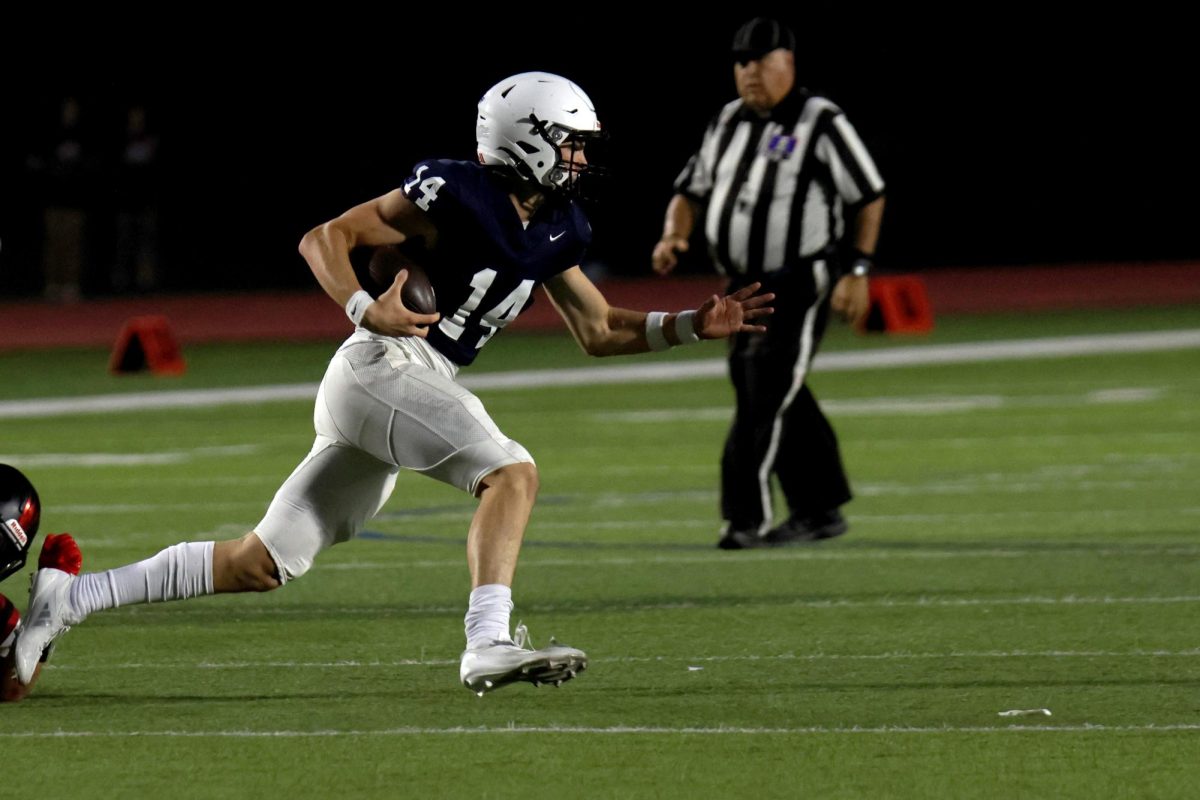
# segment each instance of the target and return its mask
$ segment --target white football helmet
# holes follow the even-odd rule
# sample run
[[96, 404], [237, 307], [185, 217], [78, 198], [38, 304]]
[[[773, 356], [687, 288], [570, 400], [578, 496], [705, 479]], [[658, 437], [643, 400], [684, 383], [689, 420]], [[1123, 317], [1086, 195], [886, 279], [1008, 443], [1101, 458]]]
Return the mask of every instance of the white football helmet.
[[592, 165], [573, 165], [562, 158], [559, 147], [566, 144], [582, 150], [587, 141], [601, 136], [601, 127], [592, 102], [580, 87], [566, 78], [545, 72], [528, 72], [506, 78], [487, 91], [479, 101], [476, 132], [479, 157], [483, 164], [510, 166], [523, 178], [552, 191], [569, 192], [577, 187], [577, 177], [583, 172], [598, 172]]

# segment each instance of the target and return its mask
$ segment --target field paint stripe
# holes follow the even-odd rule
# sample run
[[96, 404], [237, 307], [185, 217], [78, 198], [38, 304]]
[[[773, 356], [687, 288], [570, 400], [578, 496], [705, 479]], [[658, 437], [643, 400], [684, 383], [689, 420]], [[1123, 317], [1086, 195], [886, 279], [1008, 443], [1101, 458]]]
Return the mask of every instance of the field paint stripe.
[[988, 362], [1009, 359], [1043, 358], [1098, 354], [1127, 353], [1200, 348], [1200, 329], [1182, 330], [1119, 334], [1085, 335], [928, 346], [917, 346], [845, 353], [834, 353], [816, 357], [814, 368], [830, 371], [908, 366]]
[[[245, 501], [186, 503], [128, 504], [66, 504], [55, 506], [54, 511], [58, 514], [72, 513], [87, 514], [116, 514], [155, 513], [165, 511], [210, 511], [214, 509], [263, 508], [268, 504], [260, 500], [255, 501]], [[77, 535], [77, 539], [82, 540], [83, 536]]]
[[227, 405], [243, 405], [284, 401], [313, 400], [316, 394], [317, 384], [293, 384], [231, 389], [215, 389], [128, 393], [68, 398], [38, 398], [27, 400], [0, 402], [0, 418], [36, 418], [88, 413], [100, 414], [185, 408], [204, 408]]
[[163, 451], [143, 453], [45, 453], [14, 455], [0, 453], [0, 462], [25, 467], [82, 467], [163, 465], [188, 463], [199, 457], [219, 457], [255, 454], [261, 448], [257, 445], [246, 444], [220, 447], [204, 447], [178, 451]]
[[801, 727], [779, 728], [722, 726], [718, 727], [612, 726], [606, 727], [528, 726], [472, 727], [408, 727], [367, 730], [216, 730], [212, 731], [174, 730], [109, 731], [97, 730], [63, 730], [42, 732], [14, 731], [0, 732], [1, 739], [128, 738], [323, 738], [346, 737], [399, 737], [403, 736], [520, 734], [635, 735], [741, 736], [750, 735], [854, 735], [1000, 733], [1081, 733], [1178, 732], [1200, 731], [1200, 724], [1175, 724], [1113, 725], [1086, 723], [1074, 725], [948, 726]]
[[822, 653], [801, 654], [712, 656], [633, 656], [606, 658], [592, 658], [593, 663], [615, 661], [625, 663], [676, 661], [688, 663], [699, 663], [741, 661], [866, 661], [964, 659], [995, 659], [1028, 658], [1063, 659], [1086, 658], [1133, 658], [1200, 657], [1200, 647], [1182, 651], [1152, 650], [1111, 651], [988, 651], [912, 652], [893, 652], [870, 654], [844, 654]]
[[[685, 664], [733, 662], [784, 661], [808, 662], [827, 661], [893, 661], [959, 659], [1018, 659], [1133, 658], [1200, 658], [1200, 648], [1179, 651], [1158, 650], [1108, 651], [1002, 651], [894, 652], [867, 654], [812, 653], [802, 654], [701, 656], [626, 656], [592, 657], [591, 664], [622, 663], [658, 663], [677, 662]], [[459, 659], [399, 659], [389, 661], [373, 660], [368, 661], [346, 660], [326, 662], [275, 661], [200, 662], [196, 663], [174, 662], [143, 662], [108, 664], [89, 662], [78, 664], [49, 664], [46, 669], [70, 671], [169, 669], [309, 669], [431, 667], [458, 665]]]
[[[903, 560], [944, 560], [985, 558], [1020, 559], [1033, 557], [1062, 556], [1078, 557], [1082, 551], [1068, 543], [1062, 549], [1046, 548], [936, 549], [794, 549], [788, 552], [769, 551], [734, 555], [627, 556], [564, 558], [542, 558], [535, 555], [540, 546], [553, 544], [530, 539], [525, 542], [527, 549], [521, 562], [521, 567], [566, 567], [664, 565], [729, 565], [768, 562], [839, 562]], [[449, 559], [426, 559], [410, 561], [360, 561], [317, 564], [314, 571], [358, 571], [420, 569], [462, 569], [462, 558]], [[1159, 546], [1131, 548], [1120, 547], [1087, 549], [1087, 556], [1128, 557], [1194, 556], [1200, 554], [1200, 546], [1163, 544]], [[445, 544], [462, 544], [462, 539], [446, 539]]]
[[[772, 603], [772, 607], [839, 610], [865, 608], [936, 608], [1029, 606], [1151, 605], [1200, 603], [1200, 596], [1138, 597], [1049, 597], [1029, 596], [1010, 598], [926, 598], [861, 601], [840, 599], [820, 600], [799, 600], [778, 604]], [[380, 618], [418, 614], [429, 615], [462, 615], [463, 607], [459, 605], [396, 607], [382, 610], [378, 607], [341, 607], [333, 608], [259, 606], [255, 607], [238, 607], [236, 613], [239, 618], [283, 616], [321, 617], [366, 615]], [[617, 602], [596, 606], [584, 604], [564, 605], [532, 602], [523, 605], [527, 613], [583, 614], [675, 610], [726, 610], [759, 606], [753, 601], [715, 605], [685, 601], [671, 603], [637, 603]], [[189, 605], [160, 608], [161, 604], [138, 606], [136, 613], [141, 616], [161, 614], [179, 616], [211, 613], [211, 607]]]
[[[1160, 398], [1164, 392], [1161, 388], [1130, 387], [1089, 392], [1082, 395], [1057, 395], [1022, 397], [995, 395], [941, 395], [827, 399], [821, 402], [822, 409], [833, 416], [927, 415], [1013, 408], [1077, 407], [1084, 405], [1147, 402]], [[734, 412], [731, 406], [598, 412], [590, 415], [592, 419], [603, 422], [642, 423], [656, 424], [668, 422], [727, 422]]]
[[1020, 482], [1009, 480], [998, 479], [967, 479], [954, 482], [907, 485], [895, 484], [862, 484], [855, 487], [856, 494], [863, 497], [892, 495], [899, 496], [908, 496], [929, 494], [952, 495], [968, 493], [973, 494], [987, 493], [1000, 494], [1061, 493], [1065, 491], [1082, 492], [1098, 490], [1137, 490], [1149, 487], [1172, 489], [1182, 488], [1189, 489], [1194, 487], [1195, 481], [1181, 476], [1178, 480], [1162, 480], [1151, 477], [1134, 479], [1097, 479], [1077, 480], [1066, 477]]
[[[966, 343], [948, 345], [884, 348], [868, 351], [818, 354], [813, 362], [812, 371], [835, 371], [986, 362], [1007, 359], [1047, 358], [1093, 354], [1124, 353], [1200, 348], [1200, 329]], [[286, 401], [312, 400], [316, 394], [317, 384], [292, 384], [237, 388], [128, 393], [68, 398], [40, 398], [0, 402], [0, 419], [45, 417], [86, 413], [112, 413], [179, 408], [201, 408]], [[724, 378], [728, 367], [723, 359], [704, 359], [678, 362], [471, 374], [462, 375], [460, 382], [470, 390], [501, 390]]]

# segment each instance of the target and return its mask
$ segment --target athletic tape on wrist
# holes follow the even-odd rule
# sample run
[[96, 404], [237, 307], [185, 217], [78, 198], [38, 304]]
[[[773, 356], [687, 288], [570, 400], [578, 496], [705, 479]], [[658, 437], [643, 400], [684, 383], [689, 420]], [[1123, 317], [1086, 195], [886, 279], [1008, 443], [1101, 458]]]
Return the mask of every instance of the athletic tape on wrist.
[[645, 333], [648, 345], [652, 351], [661, 351], [669, 349], [671, 345], [666, 338], [663, 329], [664, 318], [668, 315], [664, 312], [648, 312], [646, 319], [646, 328]]
[[360, 289], [350, 297], [345, 306], [345, 310], [347, 315], [356, 327], [361, 325], [364, 316], [367, 309], [374, 301], [368, 292]]
[[700, 338], [696, 332], [695, 327], [695, 311], [685, 311], [677, 314], [675, 321], [675, 331], [680, 344], [687, 344], [699, 342]]

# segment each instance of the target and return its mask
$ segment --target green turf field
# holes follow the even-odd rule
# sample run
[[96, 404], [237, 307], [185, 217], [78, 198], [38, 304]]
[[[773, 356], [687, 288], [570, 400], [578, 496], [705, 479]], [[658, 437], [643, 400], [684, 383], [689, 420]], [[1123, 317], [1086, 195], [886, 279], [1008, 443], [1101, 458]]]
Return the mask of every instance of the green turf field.
[[[561, 689], [516, 685], [479, 699], [456, 683], [468, 584], [462, 548], [473, 501], [428, 479], [406, 474], [365, 538], [325, 553], [311, 573], [280, 592], [121, 609], [94, 616], [65, 636], [34, 697], [0, 710], [5, 797], [465, 797], [1194, 797], [1200, 772], [1200, 350], [822, 373], [811, 378], [840, 435], [856, 493], [848, 536], [815, 546], [727, 554], [716, 550], [717, 461], [732, 397], [723, 379], [480, 393], [498, 424], [538, 458], [543, 485], [516, 580], [517, 613], [539, 645], [552, 635], [590, 652], [592, 668]], [[0, 457], [31, 476], [44, 499], [42, 530], [75, 532], [90, 570], [120, 565], [182, 540], [233, 537], [255, 525], [274, 491], [311, 444], [311, 402], [278, 402], [227, 407], [5, 420]], [[331, 344], [189, 347], [190, 375], [180, 380], [108, 378], [100, 351], [0, 354], [7, 398], [318, 381]], [[1200, 327], [1200, 308], [1162, 310], [946, 319], [933, 336], [900, 345]], [[589, 365], [563, 338], [508, 335], [489, 343], [478, 369]], [[898, 346], [897, 342], [834, 332], [829, 350]], [[15, 575], [2, 588], [23, 608], [26, 581]], [[1053, 715], [1001, 717], [1001, 711], [1042, 708]], [[719, 345], [668, 355], [719, 357]]]

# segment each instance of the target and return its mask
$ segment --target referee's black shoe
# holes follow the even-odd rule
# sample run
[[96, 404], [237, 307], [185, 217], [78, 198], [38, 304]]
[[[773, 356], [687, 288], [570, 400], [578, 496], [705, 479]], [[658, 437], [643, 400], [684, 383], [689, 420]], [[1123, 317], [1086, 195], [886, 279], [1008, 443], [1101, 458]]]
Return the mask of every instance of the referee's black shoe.
[[764, 537], [760, 536], [755, 529], [731, 529], [724, 533], [717, 544], [718, 548], [724, 550], [751, 549], [765, 546]]
[[819, 514], [803, 518], [792, 517], [782, 524], [769, 531], [762, 539], [762, 544], [766, 546], [782, 546], [794, 544], [814, 542], [837, 537], [847, 532], [848, 524], [837, 508]]

